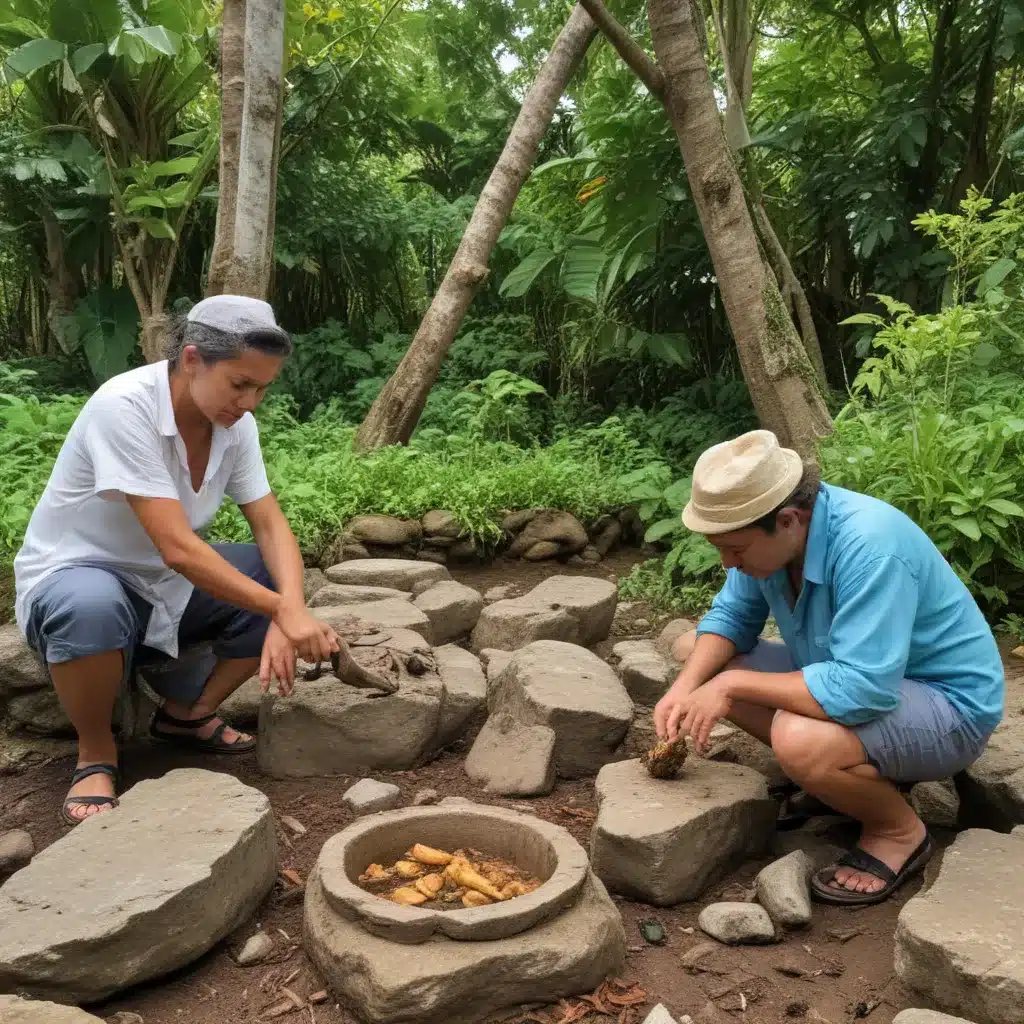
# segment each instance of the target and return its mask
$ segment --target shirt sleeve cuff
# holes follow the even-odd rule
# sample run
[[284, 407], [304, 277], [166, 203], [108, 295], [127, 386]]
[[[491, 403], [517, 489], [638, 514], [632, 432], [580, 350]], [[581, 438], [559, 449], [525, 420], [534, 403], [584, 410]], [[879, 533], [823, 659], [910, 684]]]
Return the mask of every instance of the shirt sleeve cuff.
[[805, 666], [802, 670], [805, 683], [811, 695], [832, 720], [842, 723], [849, 710], [848, 706], [834, 699], [834, 687], [830, 679], [830, 662], [818, 662]]

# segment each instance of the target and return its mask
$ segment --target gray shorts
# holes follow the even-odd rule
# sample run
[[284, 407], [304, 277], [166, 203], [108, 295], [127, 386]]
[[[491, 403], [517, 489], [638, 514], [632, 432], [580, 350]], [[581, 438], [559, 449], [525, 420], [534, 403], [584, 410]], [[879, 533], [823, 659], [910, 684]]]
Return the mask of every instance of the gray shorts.
[[[938, 689], [920, 681], [903, 679], [900, 688], [900, 704], [895, 710], [865, 724], [851, 728], [863, 745], [867, 760], [884, 777], [892, 781], [913, 783], [946, 779], [974, 763], [985, 749], [990, 733], [980, 733]], [[796, 665], [782, 642], [761, 640], [751, 652], [736, 659], [734, 665], [756, 671], [783, 673], [794, 671]]]
[[[44, 579], [33, 592], [26, 624], [26, 639], [44, 665], [72, 661], [85, 656], [111, 650], [124, 650], [125, 675], [136, 666], [159, 696], [191, 705], [200, 695], [217, 660], [259, 657], [270, 620], [265, 616], [234, 606], [195, 588], [179, 624], [178, 639], [181, 653], [191, 648], [194, 656], [175, 659], [143, 643], [152, 609], [148, 602], [131, 589], [111, 568], [75, 565], [60, 569]], [[215, 550], [243, 574], [267, 587], [275, 587], [256, 544], [214, 544]]]

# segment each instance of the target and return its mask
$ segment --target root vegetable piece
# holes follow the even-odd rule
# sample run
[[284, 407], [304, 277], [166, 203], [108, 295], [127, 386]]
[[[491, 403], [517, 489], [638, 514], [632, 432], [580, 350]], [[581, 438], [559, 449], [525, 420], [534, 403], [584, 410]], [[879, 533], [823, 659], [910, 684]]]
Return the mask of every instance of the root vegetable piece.
[[444, 879], [442, 875], [434, 873], [418, 879], [415, 883], [415, 888], [429, 898], [434, 898], [444, 885]]
[[493, 901], [482, 893], [473, 889], [465, 893], [462, 899], [463, 905], [470, 908], [490, 905]]
[[488, 870], [482, 870], [483, 876], [493, 885], [499, 889], [503, 888], [510, 882], [510, 878], [506, 872], [492, 868]]
[[674, 742], [660, 741], [640, 759], [652, 777], [666, 779], [674, 778], [686, 759], [687, 751], [684, 736], [680, 735]]
[[390, 899], [397, 904], [404, 905], [418, 905], [427, 901], [428, 897], [416, 889], [411, 887], [402, 887], [397, 889], [391, 894]]
[[413, 861], [404, 861], [398, 861], [395, 865], [395, 870], [402, 878], [415, 878], [419, 876], [423, 873], [423, 867], [419, 864]]
[[376, 863], [371, 863], [367, 868], [365, 872], [359, 876], [359, 882], [382, 882], [387, 880], [391, 877], [392, 872], [386, 869], [381, 865]]
[[506, 900], [527, 894], [527, 889], [523, 883], [516, 881], [510, 881], [501, 889], [501, 896], [502, 900]]
[[443, 866], [447, 865], [454, 859], [452, 854], [420, 844], [415, 844], [408, 854], [411, 858], [423, 864], [434, 866]]
[[499, 901], [501, 897], [500, 892], [485, 878], [476, 871], [466, 860], [453, 860], [446, 869], [445, 875], [457, 885], [478, 891], [494, 901]]

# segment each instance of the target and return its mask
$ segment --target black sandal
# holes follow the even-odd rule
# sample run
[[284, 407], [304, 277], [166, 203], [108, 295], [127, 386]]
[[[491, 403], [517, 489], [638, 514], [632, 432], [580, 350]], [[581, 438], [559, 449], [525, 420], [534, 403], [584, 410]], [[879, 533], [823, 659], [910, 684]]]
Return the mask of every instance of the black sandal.
[[158, 730], [157, 725], [161, 723], [194, 732], [219, 717], [216, 712], [194, 720], [183, 720], [170, 715], [162, 708], [158, 708], [153, 718], [150, 728], [151, 737], [160, 741], [195, 750], [197, 749], [216, 754], [243, 754], [255, 749], [256, 741], [253, 737], [231, 743], [224, 741], [223, 736], [229, 724], [222, 722], [209, 737], [204, 738], [186, 733], [172, 733]]
[[[820, 902], [836, 905], [851, 906], [865, 906], [877, 904], [886, 900], [905, 882], [923, 870], [933, 854], [933, 846], [930, 834], [926, 834], [925, 838], [905, 862], [897, 873], [875, 857], [857, 847], [842, 856], [837, 863], [817, 873], [811, 880], [812, 895]], [[872, 875], [885, 883], [882, 888], [873, 892], [858, 892], [846, 889], [834, 883], [836, 869], [846, 867]]]
[[[95, 795], [70, 795], [65, 798], [60, 814], [61, 819], [64, 824], [75, 826], [95, 815], [77, 817], [69, 813], [69, 807], [80, 806], [109, 806], [114, 809], [120, 804], [116, 796], [112, 797]], [[116, 765], [108, 763], [96, 763], [75, 770], [72, 777], [71, 788], [85, 779], [97, 774], [105, 774], [111, 777], [114, 783], [115, 793], [118, 787], [118, 769]]]

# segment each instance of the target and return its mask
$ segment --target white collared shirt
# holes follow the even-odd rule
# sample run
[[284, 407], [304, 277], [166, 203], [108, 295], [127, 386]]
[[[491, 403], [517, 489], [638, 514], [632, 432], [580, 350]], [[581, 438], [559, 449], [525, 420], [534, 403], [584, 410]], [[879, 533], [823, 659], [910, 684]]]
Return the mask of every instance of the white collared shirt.
[[144, 643], [176, 657], [178, 652], [178, 625], [194, 589], [190, 580], [166, 567], [158, 551], [123, 496], [178, 499], [193, 530], [200, 533], [214, 518], [226, 494], [240, 506], [267, 496], [270, 489], [260, 449], [256, 421], [250, 413], [229, 428], [214, 426], [209, 461], [200, 491], [193, 490], [185, 446], [175, 423], [166, 360], [120, 374], [104, 383], [88, 400], [65, 439], [46, 487], [29, 521], [23, 544], [14, 562], [16, 585], [16, 620], [25, 631], [33, 589], [54, 571], [72, 565], [108, 566], [153, 607]]

